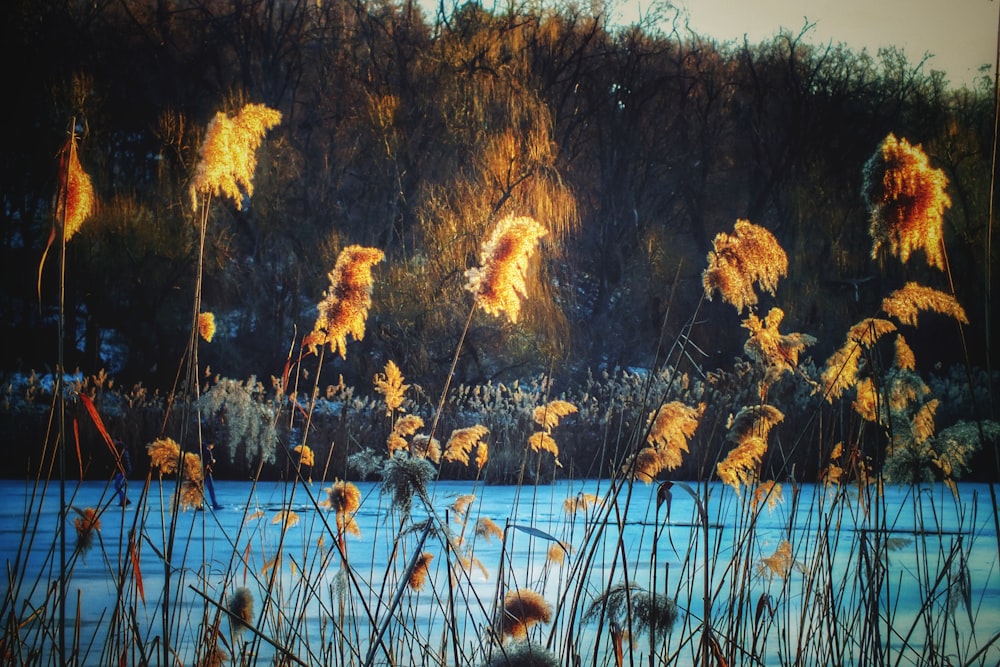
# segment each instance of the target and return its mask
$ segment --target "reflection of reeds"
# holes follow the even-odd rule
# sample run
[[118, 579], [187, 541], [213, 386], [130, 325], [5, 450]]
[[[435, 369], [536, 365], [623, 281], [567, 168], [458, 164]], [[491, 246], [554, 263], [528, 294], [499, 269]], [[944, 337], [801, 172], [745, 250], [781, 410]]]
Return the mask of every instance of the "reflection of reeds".
[[873, 239], [872, 257], [876, 257], [880, 248], [885, 246], [903, 262], [907, 262], [913, 250], [923, 249], [929, 265], [944, 270], [945, 266], [942, 221], [945, 209], [951, 206], [951, 199], [945, 191], [948, 183], [943, 171], [931, 167], [927, 156], [919, 145], [913, 146], [905, 138], [901, 139], [890, 133], [864, 166], [863, 195], [869, 206], [870, 218], [870, 234]]

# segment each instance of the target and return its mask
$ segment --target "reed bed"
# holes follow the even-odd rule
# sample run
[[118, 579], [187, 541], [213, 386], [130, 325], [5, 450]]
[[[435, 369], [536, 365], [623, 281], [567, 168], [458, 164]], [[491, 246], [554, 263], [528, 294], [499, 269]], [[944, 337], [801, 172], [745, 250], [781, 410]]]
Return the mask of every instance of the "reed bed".
[[[997, 423], [981, 418], [939, 429], [934, 420], [942, 399], [920, 375], [905, 336], [926, 317], [952, 318], [960, 329], [968, 317], [948, 289], [908, 283], [885, 297], [881, 311], [846, 327], [844, 345], [821, 366], [804, 360], [815, 340], [806, 333], [781, 332], [785, 312], [772, 302], [789, 263], [773, 234], [744, 219], [716, 239], [703, 275], [704, 294], [745, 314], [746, 358], [725, 369], [691, 369], [688, 336], [663, 341], [658, 370], [597, 376], [580, 389], [555, 393], [551, 377], [509, 386], [450, 386], [462, 340], [439, 396], [417, 395], [392, 359], [374, 378], [371, 397], [340, 383], [330, 392], [355, 440], [343, 467], [330, 465], [336, 446], [318, 439], [317, 425], [326, 406], [321, 381], [325, 353], [345, 356], [364, 331], [382, 251], [349, 244], [341, 251], [311, 330], [292, 346], [285, 375], [266, 391], [256, 380], [204, 383], [197, 350], [217, 333], [201, 302], [201, 258], [199, 254], [190, 339], [174, 390], [163, 399], [162, 434], [145, 444], [148, 472], [127, 484], [128, 505], [120, 505], [113, 475], [101, 482], [75, 480], [66, 409], [80, 405], [124, 474], [124, 450], [108, 430], [104, 381], [75, 381], [60, 374], [47, 396], [53, 423], [28, 481], [4, 484], [16, 506], [4, 513], [6, 577], [0, 604], [4, 664], [294, 665], [995, 665], [1000, 657], [1000, 543], [995, 485], [960, 482], [975, 451], [996, 446]], [[948, 205], [943, 178], [915, 147], [890, 135], [864, 168], [874, 254], [906, 262], [921, 255], [947, 278], [940, 219]], [[494, 317], [516, 326], [546, 222], [513, 214], [493, 216], [477, 266], [466, 271], [470, 305], [465, 332], [476, 317]], [[214, 196], [239, 206], [251, 195], [256, 151], [281, 114], [251, 104], [232, 117], [221, 113], [208, 128], [190, 197], [202, 244]], [[212, 482], [211, 424], [257, 473], [244, 482]], [[561, 455], [584, 423], [609, 474], [596, 480], [565, 467]], [[264, 482], [259, 470], [277, 460], [289, 474], [282, 483]], [[64, 181], [71, 203], [82, 166], [70, 159]], [[56, 222], [65, 255], [69, 222], [66, 204]], [[461, 483], [442, 478], [445, 466], [464, 471]], [[817, 471], [795, 470], [804, 450]], [[681, 479], [684, 464], [699, 474]]]

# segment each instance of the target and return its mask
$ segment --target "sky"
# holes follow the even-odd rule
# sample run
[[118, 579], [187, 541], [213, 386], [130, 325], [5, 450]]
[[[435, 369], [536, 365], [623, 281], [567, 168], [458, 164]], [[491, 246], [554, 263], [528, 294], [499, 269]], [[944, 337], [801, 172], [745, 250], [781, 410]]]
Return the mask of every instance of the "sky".
[[[687, 13], [690, 27], [698, 34], [713, 37], [721, 41], [742, 40], [745, 33], [751, 43], [757, 43], [774, 35], [783, 27], [797, 34], [807, 20], [816, 24], [806, 39], [814, 44], [843, 43], [857, 52], [864, 48], [874, 56], [880, 47], [895, 46], [903, 49], [911, 63], [917, 63], [926, 52], [932, 54], [924, 68], [943, 71], [953, 86], [972, 85], [982, 64], [989, 64], [991, 73], [996, 60], [1000, 0], [673, 0], [676, 6]], [[623, 12], [631, 5], [637, 13], [650, 4], [649, 0], [620, 0]]]

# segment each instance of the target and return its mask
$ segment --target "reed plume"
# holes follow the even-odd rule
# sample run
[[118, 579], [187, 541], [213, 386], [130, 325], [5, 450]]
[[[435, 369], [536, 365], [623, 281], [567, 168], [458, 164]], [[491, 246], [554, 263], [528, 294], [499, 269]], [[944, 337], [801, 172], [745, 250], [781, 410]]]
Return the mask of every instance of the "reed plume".
[[478, 470], [482, 470], [482, 469], [488, 461], [489, 455], [489, 449], [487, 444], [481, 441], [477, 445], [475, 460]]
[[902, 288], [895, 291], [883, 300], [882, 309], [889, 316], [894, 318], [902, 324], [917, 327], [917, 315], [923, 311], [931, 311], [951, 317], [963, 324], [968, 324], [968, 319], [964, 310], [955, 297], [944, 292], [913, 282], [909, 282]]
[[578, 408], [573, 404], [564, 400], [553, 400], [546, 404], [535, 408], [533, 412], [533, 420], [547, 431], [549, 431], [558, 425], [562, 417], [579, 412]]
[[404, 383], [404, 377], [396, 364], [391, 360], [385, 364], [384, 373], [375, 375], [374, 386], [375, 391], [383, 395], [383, 399], [386, 405], [386, 414], [390, 415], [402, 406], [406, 392], [410, 386]]
[[441, 462], [442, 450], [439, 440], [426, 434], [417, 434], [411, 440], [409, 446], [409, 452], [410, 456], [416, 458], [427, 459], [437, 464]]
[[315, 455], [313, 450], [306, 445], [299, 445], [294, 447], [292, 451], [297, 454], [300, 465], [312, 467], [315, 462]]
[[474, 295], [476, 303], [486, 312], [495, 316], [506, 315], [510, 323], [516, 323], [519, 317], [522, 298], [527, 298], [528, 292], [525, 280], [529, 260], [535, 249], [539, 239], [547, 234], [546, 229], [533, 219], [526, 216], [508, 216], [499, 222], [480, 250], [480, 267], [468, 269], [465, 273], [467, 281], [465, 288]]
[[488, 542], [495, 538], [501, 540], [503, 539], [503, 530], [491, 519], [487, 517], [482, 517], [477, 520], [475, 528], [475, 534]]
[[673, 401], [662, 406], [648, 416], [649, 432], [646, 440], [659, 453], [663, 469], [672, 470], [682, 465], [682, 453], [689, 453], [688, 442], [697, 429], [706, 407], [704, 402], [695, 407], [690, 407], [679, 401]]
[[540, 431], [535, 433], [529, 437], [528, 442], [531, 449], [536, 452], [545, 451], [550, 452], [555, 458], [556, 466], [562, 467], [558, 459], [559, 453], [559, 449], [558, 445], [554, 439], [549, 433]]
[[842, 395], [844, 391], [855, 386], [859, 380], [861, 355], [864, 350], [873, 347], [881, 337], [896, 330], [896, 326], [891, 321], [875, 318], [866, 318], [852, 326], [847, 335], [845, 343], [828, 359], [822, 372], [820, 380], [825, 397], [831, 403]]
[[769, 511], [773, 511], [782, 500], [782, 485], [772, 480], [757, 483], [751, 502], [751, 508], [755, 510], [761, 503], [766, 502]]
[[565, 514], [570, 515], [580, 512], [586, 512], [589, 508], [598, 506], [602, 504], [602, 499], [593, 494], [580, 492], [577, 495], [566, 498], [563, 502], [563, 510]]
[[525, 588], [508, 591], [504, 598], [499, 627], [501, 634], [518, 639], [526, 639], [529, 629], [538, 623], [550, 623], [552, 616], [552, 607], [540, 594], [530, 589]]
[[742, 326], [749, 331], [750, 335], [744, 347], [749, 357], [769, 368], [776, 368], [779, 374], [786, 372], [793, 372], [797, 368], [800, 354], [805, 348], [815, 343], [816, 339], [808, 334], [798, 333], [782, 334], [778, 330], [784, 316], [784, 310], [775, 307], [762, 319], [752, 313], [742, 322]]
[[475, 494], [465, 494], [458, 496], [449, 508], [456, 516], [459, 522], [464, 522], [469, 508], [471, 504], [475, 499]]
[[764, 291], [774, 295], [780, 278], [788, 273], [788, 257], [773, 235], [765, 228], [742, 219], [736, 221], [732, 235], [724, 232], [718, 234], [713, 241], [713, 250], [708, 253], [708, 266], [702, 274], [702, 280], [705, 295], [710, 301], [717, 290], [724, 301], [730, 303], [740, 312], [757, 304], [758, 298], [754, 288], [754, 282]]
[[436, 477], [436, 470], [430, 462], [423, 458], [418, 458], [404, 455], [388, 458], [381, 471], [382, 479], [382, 489], [391, 496], [393, 505], [404, 515], [408, 515], [412, 507], [413, 496], [417, 495], [426, 500], [428, 484]]
[[643, 629], [660, 632], [671, 629], [679, 616], [676, 603], [672, 598], [658, 593], [653, 593], [634, 583], [619, 583], [612, 586], [602, 593], [595, 597], [582, 616], [583, 622], [594, 622], [603, 618], [621, 626], [627, 625], [630, 618]]
[[250, 590], [245, 587], [238, 587], [230, 597], [228, 608], [228, 612], [233, 631], [240, 632], [252, 625], [253, 619], [253, 613], [254, 599]]
[[277, 511], [271, 522], [274, 525], [282, 524], [281, 525], [283, 529], [288, 529], [298, 524], [300, 520], [300, 516], [295, 511], [287, 509]]
[[412, 590], [421, 591], [423, 588], [428, 576], [429, 566], [434, 557], [430, 552], [424, 552], [418, 558], [414, 568], [411, 573], [408, 580], [408, 585]]
[[410, 446], [406, 438], [412, 436], [420, 429], [424, 427], [424, 421], [419, 415], [405, 415], [396, 421], [390, 434], [387, 440], [387, 444], [389, 456], [393, 456], [396, 451], [408, 451]]
[[336, 523], [338, 535], [343, 535], [348, 532], [360, 538], [360, 529], [355, 519], [355, 515], [360, 507], [361, 493], [357, 486], [352, 483], [338, 480], [334, 482], [332, 486], [326, 489], [327, 497], [325, 501], [321, 502], [321, 506], [326, 507], [335, 512]]
[[101, 527], [101, 522], [95, 509], [91, 507], [80, 509], [73, 507], [71, 508], [79, 515], [74, 520], [74, 526], [77, 540], [76, 547], [80, 553], [85, 553], [91, 549], [97, 534]]
[[147, 451], [149, 455], [151, 467], [162, 475], [172, 474], [177, 472], [180, 459], [180, 446], [170, 437], [160, 438], [155, 440], [147, 446]]
[[782, 579], [786, 578], [793, 568], [802, 570], [802, 565], [793, 558], [792, 547], [789, 541], [785, 540], [780, 542], [773, 554], [761, 558], [758, 564], [758, 573], [763, 576], [766, 576], [769, 580], [776, 576]]
[[323, 299], [318, 305], [318, 315], [311, 333], [306, 336], [303, 345], [315, 354], [320, 347], [328, 344], [332, 352], [338, 352], [342, 358], [346, 358], [346, 340], [348, 335], [358, 342], [364, 338], [366, 318], [370, 307], [373, 282], [371, 271], [374, 264], [381, 262], [384, 258], [383, 251], [351, 244], [342, 250], [333, 269], [328, 275], [330, 286]]
[[243, 207], [244, 197], [249, 198], [253, 193], [253, 178], [257, 162], [256, 153], [266, 133], [281, 122], [282, 114], [261, 104], [247, 104], [233, 118], [219, 111], [208, 124], [199, 152], [199, 161], [196, 166], [189, 192], [193, 209], [197, 209], [199, 194], [228, 197], [240, 211]]
[[211, 312], [203, 312], [198, 314], [198, 320], [197, 324], [199, 334], [205, 342], [211, 342], [216, 332], [216, 326], [214, 314]]
[[479, 445], [484, 437], [490, 433], [486, 426], [476, 425], [470, 427], [458, 429], [452, 432], [445, 446], [444, 461], [458, 462], [469, 466], [472, 448]]
[[737, 444], [717, 466], [717, 470], [720, 480], [734, 488], [738, 493], [742, 484], [750, 485], [757, 481], [758, 470], [767, 447], [767, 437], [772, 427], [784, 419], [784, 415], [780, 410], [769, 405], [756, 405], [742, 408], [733, 419], [726, 438]]
[[90, 177], [84, 170], [78, 159], [77, 140], [75, 131], [66, 142], [59, 152], [58, 171], [58, 178], [53, 225], [40, 261], [38, 271], [38, 293], [40, 298], [42, 274], [47, 255], [58, 234], [61, 232], [67, 242], [77, 233], [86, 219], [94, 212], [96, 199]]
[[890, 253], [906, 263], [914, 250], [923, 249], [929, 265], [942, 270], [946, 269], [942, 225], [944, 210], [951, 206], [951, 200], [946, 191], [948, 180], [942, 170], [931, 167], [927, 156], [919, 145], [913, 146], [904, 138], [899, 140], [891, 132], [864, 166], [863, 196], [869, 207], [870, 221], [869, 232], [873, 240], [872, 257], [876, 258], [880, 248], [887, 246]]

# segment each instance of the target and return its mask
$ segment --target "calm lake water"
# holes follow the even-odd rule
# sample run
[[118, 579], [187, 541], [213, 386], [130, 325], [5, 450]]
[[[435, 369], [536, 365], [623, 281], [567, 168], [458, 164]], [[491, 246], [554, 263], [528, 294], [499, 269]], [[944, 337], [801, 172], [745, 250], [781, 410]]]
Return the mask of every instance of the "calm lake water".
[[[884, 585], [877, 590], [890, 645], [906, 659], [905, 643], [923, 642], [918, 612], [928, 595], [952, 616], [945, 651], [964, 659], [984, 647], [975, 664], [1000, 664], [1000, 648], [989, 640], [1000, 631], [1000, 577], [997, 539], [988, 485], [962, 484], [958, 503], [945, 487], [887, 487], [873, 505], [814, 485], [786, 486], [773, 509], [748, 510], [748, 501], [724, 485], [673, 485], [668, 504], [655, 485], [636, 484], [603, 507], [580, 501], [605, 495], [611, 482], [591, 480], [522, 488], [439, 481], [427, 491], [434, 513], [452, 529], [454, 552], [432, 533], [421, 546], [419, 523], [429, 516], [419, 499], [405, 520], [376, 483], [358, 483], [363, 498], [355, 519], [359, 534], [346, 536], [349, 578], [334, 547], [335, 514], [317, 506], [329, 484], [215, 482], [220, 511], [182, 511], [173, 523], [167, 510], [174, 483], [153, 483], [144, 495], [141, 483], [132, 480], [127, 492], [133, 503], [121, 509], [107, 483], [67, 484], [67, 504], [74, 508], [101, 508], [99, 537], [87, 553], [75, 554], [74, 511], [68, 516], [68, 632], [83, 664], [109, 665], [108, 632], [129, 632], [155, 651], [163, 632], [165, 561], [171, 528], [175, 531], [170, 592], [171, 643], [181, 664], [192, 664], [206, 609], [212, 613], [238, 585], [254, 596], [256, 625], [268, 641], [252, 642], [252, 633], [224, 634], [225, 653], [251, 655], [245, 662], [270, 665], [277, 651], [269, 642], [288, 647], [305, 663], [389, 664], [388, 652], [407, 657], [402, 664], [428, 664], [481, 663], [500, 576], [506, 589], [524, 587], [540, 592], [556, 611], [552, 622], [533, 627], [530, 637], [558, 649], [569, 635], [589, 665], [598, 641], [598, 665], [611, 664], [606, 629], [564, 612], [574, 599], [580, 612], [604, 589], [624, 581], [674, 597], [682, 614], [664, 644], [675, 665], [692, 664], [692, 639], [700, 627], [706, 582], [713, 592], [712, 618], [718, 637], [732, 630], [740, 644], [757, 640], [727, 624], [733, 585], [745, 586], [746, 596], [734, 604], [753, 617], [754, 604], [767, 599], [773, 626], [760, 637], [766, 664], [789, 664], [801, 635], [816, 631], [804, 609], [810, 605], [807, 573], [819, 557], [838, 588], [842, 633], [862, 632], [864, 624], [849, 616], [865, 590], [863, 563], [881, 563]], [[31, 617], [60, 576], [58, 483], [44, 489], [9, 480], [0, 483], [0, 559], [9, 573], [1, 587], [4, 617], [18, 620], [20, 634], [43, 651], [38, 664], [53, 664], [54, 638], [32, 635], [39, 622]], [[418, 592], [398, 584], [417, 547], [433, 556], [424, 588]], [[475, 534], [478, 519], [491, 519], [507, 538]], [[690, 490], [708, 496], [706, 533]], [[444, 618], [459, 618], [458, 648], [446, 634]], [[449, 581], [449, 561], [466, 558], [467, 568]], [[637, 660], [649, 658], [644, 638], [631, 644]], [[456, 499], [475, 494], [465, 513], [455, 511]], [[373, 626], [386, 632], [372, 652]], [[568, 498], [588, 509], [567, 513]], [[130, 619], [126, 630], [112, 622], [116, 615]], [[390, 602], [399, 590], [400, 602], [389, 614]], [[395, 552], [394, 537], [407, 534]]]

